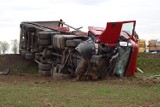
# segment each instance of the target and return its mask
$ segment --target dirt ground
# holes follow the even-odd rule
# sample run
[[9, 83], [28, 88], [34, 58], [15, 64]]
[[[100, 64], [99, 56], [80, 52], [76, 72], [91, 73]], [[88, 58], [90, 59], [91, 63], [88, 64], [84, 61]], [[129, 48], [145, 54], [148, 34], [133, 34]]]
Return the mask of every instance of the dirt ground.
[[3, 70], [9, 69], [10, 71], [9, 75], [10, 74], [23, 74], [29, 72], [27, 73], [31, 73], [31, 70], [36, 69], [34, 70], [38, 69], [37, 66], [37, 64], [33, 61], [24, 59], [23, 57], [18, 54], [7, 54], [5, 55], [0, 55], [0, 71], [5, 71]]
[[[27, 75], [1, 75], [0, 77], [0, 81], [2, 82], [9, 83], [13, 83], [20, 84], [29, 83], [31, 82], [36, 84], [43, 83], [48, 83], [63, 82], [68, 81], [72, 82], [72, 80], [64, 79], [66, 80], [56, 80], [51, 77], [42, 77], [38, 75], [31, 75], [27, 74], [29, 75], [25, 74]], [[160, 86], [160, 79], [158, 78], [138, 78], [140, 77], [136, 78], [135, 77], [133, 78], [119, 78], [114, 77], [110, 78], [105, 79], [107, 80], [102, 80], [100, 81], [109, 83], [118, 84], [142, 84], [152, 86], [152, 85], [155, 86]], [[99, 80], [98, 82], [100, 82]]]
[[[64, 81], [72, 82], [71, 78], [70, 80], [68, 79], [60, 80], [56, 80], [51, 77], [42, 77], [38, 75], [34, 75], [26, 74], [24, 75], [2, 75], [0, 76], [0, 80], [1, 82], [10, 83], [21, 84], [30, 83], [28, 84], [32, 83], [37, 84], [42, 83], [51, 84], [49, 83], [62, 82], [66, 82]], [[112, 84], [111, 83], [120, 85], [123, 84], [141, 84], [149, 86], [160, 86], [160, 79], [159, 77], [155, 78], [147, 77], [149, 78], [144, 77], [146, 78], [135, 77], [131, 78], [121, 78], [112, 77], [108, 78], [105, 80], [101, 80], [96, 82], [104, 82], [108, 83]]]

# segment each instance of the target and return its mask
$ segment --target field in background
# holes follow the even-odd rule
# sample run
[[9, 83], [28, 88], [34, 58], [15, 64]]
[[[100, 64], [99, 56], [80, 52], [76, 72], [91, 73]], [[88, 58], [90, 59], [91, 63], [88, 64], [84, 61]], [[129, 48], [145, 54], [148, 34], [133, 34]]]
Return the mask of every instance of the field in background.
[[[36, 75], [37, 71], [36, 65], [32, 64], [32, 62], [23, 62], [23, 58], [21, 61], [22, 67], [15, 63], [14, 64], [14, 59], [9, 58], [11, 63], [9, 63], [12, 69], [14, 68], [13, 72], [20, 75], [9, 75], [4, 76], [0, 75], [0, 107], [107, 107], [114, 106], [112, 107], [134, 106], [132, 107], [139, 106], [152, 106], [156, 107], [160, 106], [160, 77], [154, 77], [154, 75], [160, 74], [160, 54], [149, 54], [143, 53], [139, 54], [138, 63], [138, 67], [144, 71], [144, 73], [137, 72], [135, 77], [127, 78], [108, 78], [102, 81], [93, 81], [73, 82], [70, 80], [54, 80], [50, 77], [46, 78], [40, 77]], [[26, 66], [31, 66], [31, 65], [34, 67], [31, 69], [26, 69]], [[34, 73], [32, 75], [24, 74], [26, 72]], [[0, 60], [3, 59], [4, 61], [4, 58], [0, 58]], [[19, 69], [15, 69], [16, 66]], [[5, 60], [7, 64], [6, 57], [5, 59]]]

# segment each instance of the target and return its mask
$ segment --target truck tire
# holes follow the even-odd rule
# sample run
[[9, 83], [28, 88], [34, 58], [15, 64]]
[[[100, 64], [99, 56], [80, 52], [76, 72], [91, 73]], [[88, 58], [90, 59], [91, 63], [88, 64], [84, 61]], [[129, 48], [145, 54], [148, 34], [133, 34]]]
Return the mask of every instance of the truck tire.
[[21, 50], [21, 53], [20, 53], [22, 57], [25, 57], [25, 54], [28, 52], [25, 50]]
[[51, 39], [51, 37], [59, 33], [57, 32], [45, 31], [40, 32], [38, 33], [38, 37], [41, 39]]
[[47, 61], [44, 57], [40, 57], [40, 62], [43, 63], [47, 63]]
[[47, 64], [39, 63], [38, 66], [39, 70], [48, 71], [52, 70], [51, 69], [51, 64]]
[[52, 75], [53, 79], [57, 80], [68, 79], [72, 78], [72, 75], [71, 74], [67, 74], [57, 73], [53, 73]]
[[38, 37], [41, 39], [51, 39], [51, 35], [50, 32], [39, 32]]
[[39, 37], [38, 41], [39, 45], [46, 46], [51, 44], [49, 43], [51, 43], [49, 39], [40, 39]]
[[58, 65], [54, 67], [53, 72], [54, 73], [61, 73], [62, 67], [62, 65], [58, 64], [56, 64]]
[[36, 28], [31, 26], [27, 26], [27, 31], [30, 32], [35, 32], [36, 30]]
[[72, 40], [67, 40], [66, 42], [66, 46], [71, 47], [75, 47], [83, 41], [80, 39], [74, 39]]
[[51, 76], [51, 72], [49, 71], [39, 70], [39, 75], [43, 77], [47, 77]]
[[34, 59], [34, 55], [30, 52], [27, 52], [25, 55], [25, 59], [31, 60]]

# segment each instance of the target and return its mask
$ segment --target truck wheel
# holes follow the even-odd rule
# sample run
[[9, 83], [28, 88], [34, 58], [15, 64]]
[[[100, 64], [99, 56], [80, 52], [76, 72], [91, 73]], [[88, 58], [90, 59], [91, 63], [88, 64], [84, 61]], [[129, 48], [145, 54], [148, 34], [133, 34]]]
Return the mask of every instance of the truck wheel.
[[39, 46], [40, 45], [44, 45], [42, 46], [50, 45], [50, 40], [48, 39], [38, 39]]
[[34, 55], [31, 53], [29, 52], [25, 54], [25, 59], [31, 60], [34, 59]]
[[44, 57], [40, 57], [40, 62], [43, 63], [47, 63], [47, 61]]
[[39, 70], [50, 71], [51, 69], [51, 64], [47, 64], [39, 63], [38, 66]]
[[52, 75], [53, 79], [59, 80], [64, 79], [69, 79], [73, 76], [71, 74], [67, 74], [57, 73], [53, 73]]
[[58, 64], [57, 64], [56, 68], [55, 66], [53, 72], [56, 73], [60, 73], [62, 69], [62, 66]]
[[21, 53], [20, 53], [22, 57], [25, 57], [25, 54], [28, 52], [25, 50], [21, 50]]
[[67, 40], [66, 42], [66, 46], [71, 47], [75, 47], [83, 41], [79, 39], [74, 39], [72, 40]]
[[51, 72], [49, 71], [39, 70], [39, 75], [44, 77], [48, 77], [51, 76]]
[[51, 39], [51, 33], [49, 32], [39, 32], [38, 37], [41, 39]]
[[27, 26], [27, 31], [30, 32], [35, 32], [36, 30], [36, 28], [31, 26]]

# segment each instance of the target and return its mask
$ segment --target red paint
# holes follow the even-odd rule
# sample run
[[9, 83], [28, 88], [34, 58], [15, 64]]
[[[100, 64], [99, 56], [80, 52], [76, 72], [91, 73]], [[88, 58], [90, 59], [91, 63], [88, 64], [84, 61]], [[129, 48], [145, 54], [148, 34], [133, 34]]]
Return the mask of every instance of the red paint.
[[99, 39], [101, 35], [105, 29], [106, 28], [98, 27], [89, 26], [88, 29], [96, 38], [97, 40], [101, 40]]
[[98, 27], [89, 26], [88, 28], [90, 32], [92, 32], [94, 35], [99, 36], [100, 36], [105, 29], [106, 28]]
[[114, 22], [116, 23], [109, 22], [111, 23], [107, 23], [107, 27], [106, 28], [102, 34], [100, 38], [100, 42], [104, 44], [106, 43], [110, 43], [110, 44], [114, 43], [118, 43], [118, 40], [120, 35], [122, 24], [122, 22]]
[[54, 27], [53, 29], [60, 31], [69, 31], [69, 27]]

